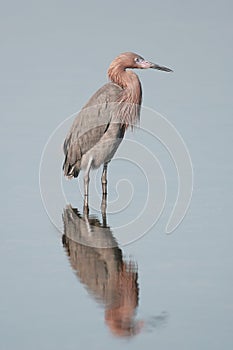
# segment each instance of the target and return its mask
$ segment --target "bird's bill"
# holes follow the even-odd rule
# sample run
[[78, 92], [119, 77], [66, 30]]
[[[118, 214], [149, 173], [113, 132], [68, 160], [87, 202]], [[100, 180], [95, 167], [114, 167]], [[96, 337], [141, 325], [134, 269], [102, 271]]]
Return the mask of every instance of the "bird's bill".
[[164, 66], [160, 66], [160, 65], [149, 62], [150, 63], [150, 67], [149, 68], [155, 69], [168, 72], [172, 72], [174, 71], [169, 68]]
[[142, 69], [143, 67], [144, 69], [149, 68], [155, 69], [168, 72], [173, 72], [173, 70], [171, 70], [171, 69], [164, 66], [161, 66], [157, 64], [147, 61], [144, 61], [140, 64]]

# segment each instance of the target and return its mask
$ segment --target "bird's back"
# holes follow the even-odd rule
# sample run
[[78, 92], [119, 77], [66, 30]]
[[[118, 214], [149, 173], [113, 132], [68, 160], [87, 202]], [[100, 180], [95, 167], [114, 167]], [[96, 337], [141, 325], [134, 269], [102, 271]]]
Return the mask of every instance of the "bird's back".
[[96, 92], [90, 99], [77, 116], [64, 142], [64, 146], [63, 147], [65, 156], [65, 160], [63, 166], [65, 176], [72, 176], [77, 177], [80, 170], [82, 157], [97, 144], [107, 131], [111, 122], [112, 122], [117, 114], [117, 110], [118, 106], [117, 102], [122, 94], [123, 89], [119, 86], [113, 83], [107, 83]]

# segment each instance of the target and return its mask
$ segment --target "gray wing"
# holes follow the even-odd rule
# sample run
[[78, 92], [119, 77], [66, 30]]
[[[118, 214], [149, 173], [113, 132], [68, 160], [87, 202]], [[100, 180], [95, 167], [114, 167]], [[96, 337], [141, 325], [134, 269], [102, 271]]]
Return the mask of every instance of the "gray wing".
[[65, 160], [63, 165], [64, 175], [77, 177], [79, 173], [82, 156], [96, 144], [106, 132], [111, 121], [115, 113], [112, 102], [117, 102], [122, 91], [121, 87], [112, 83], [106, 84], [96, 92], [82, 109], [75, 119], [71, 128], [64, 142], [63, 148], [65, 156]]

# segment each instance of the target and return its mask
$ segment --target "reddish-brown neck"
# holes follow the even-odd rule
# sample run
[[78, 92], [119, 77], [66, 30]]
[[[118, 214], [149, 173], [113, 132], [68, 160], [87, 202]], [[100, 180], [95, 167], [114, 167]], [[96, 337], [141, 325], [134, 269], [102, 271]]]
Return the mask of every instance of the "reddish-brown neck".
[[123, 89], [123, 95], [121, 100], [123, 100], [126, 102], [141, 105], [142, 94], [141, 85], [138, 77], [135, 73], [130, 70], [126, 71], [125, 67], [118, 64], [113, 61], [108, 70], [108, 75], [111, 81], [116, 84], [122, 87]]
[[138, 77], [135, 73], [130, 70], [125, 71], [127, 67], [125, 67], [113, 61], [109, 68], [108, 73], [110, 80], [114, 83], [118, 85], [122, 88], [122, 92], [119, 96], [117, 102], [119, 102], [119, 111], [118, 118], [126, 127], [131, 126], [132, 129], [136, 125], [139, 120], [140, 116], [140, 110], [142, 99], [142, 94], [141, 85]]

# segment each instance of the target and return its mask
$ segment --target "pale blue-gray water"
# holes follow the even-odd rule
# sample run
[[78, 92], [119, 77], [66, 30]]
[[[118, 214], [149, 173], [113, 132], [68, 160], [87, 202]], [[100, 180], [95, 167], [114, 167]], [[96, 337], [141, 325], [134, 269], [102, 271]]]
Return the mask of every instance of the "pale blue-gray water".
[[[1, 32], [1, 181], [0, 348], [4, 350], [19, 349], [118, 349], [125, 347], [129, 349], [155, 348], [162, 349], [229, 349], [233, 346], [232, 211], [232, 133], [233, 129], [232, 110], [232, 3], [226, 0], [212, 2], [204, 1], [148, 1], [88, 2], [42, 1], [35, 3], [24, 0], [1, 4]], [[143, 105], [159, 112], [171, 122], [183, 137], [191, 155], [194, 172], [194, 189], [190, 207], [183, 221], [171, 235], [165, 235], [165, 228], [176, 198], [177, 186], [177, 175], [171, 160], [161, 143], [152, 142], [137, 131], [127, 137], [149, 145], [162, 165], [167, 179], [167, 197], [164, 210], [159, 220], [145, 236], [128, 245], [104, 251], [80, 245], [73, 236], [89, 223], [82, 217], [82, 205], [77, 181], [63, 182], [73, 208], [78, 208], [80, 215], [70, 208], [66, 210], [54, 202], [62, 227], [60, 231], [52, 224], [42, 203], [39, 185], [39, 167], [42, 151], [50, 135], [58, 125], [81, 108], [95, 90], [105, 83], [107, 66], [115, 56], [124, 51], [134, 51], [149, 59], [174, 69], [173, 74], [151, 71], [138, 71], [143, 87]], [[130, 209], [113, 214], [107, 212], [107, 227], [104, 234], [109, 234], [108, 239], [114, 239], [114, 228], [133, 219], [133, 212], [139, 215], [146, 198], [146, 187], [143, 174], [127, 161], [117, 160], [109, 165], [109, 201], [117, 197], [116, 184], [121, 177], [132, 180], [134, 191]], [[103, 218], [93, 208], [90, 219], [97, 235], [102, 234]], [[132, 194], [126, 182], [118, 185], [119, 194]], [[98, 209], [101, 201], [93, 195], [93, 205]], [[150, 205], [143, 217], [147, 220], [153, 210]], [[153, 185], [159, 190], [160, 183], [156, 176]], [[134, 235], [141, 236], [139, 224]], [[119, 151], [124, 155], [124, 140]], [[123, 319], [121, 324], [112, 322], [118, 318]]]

